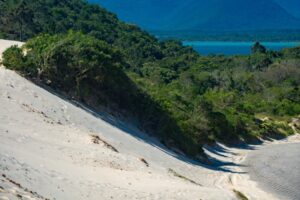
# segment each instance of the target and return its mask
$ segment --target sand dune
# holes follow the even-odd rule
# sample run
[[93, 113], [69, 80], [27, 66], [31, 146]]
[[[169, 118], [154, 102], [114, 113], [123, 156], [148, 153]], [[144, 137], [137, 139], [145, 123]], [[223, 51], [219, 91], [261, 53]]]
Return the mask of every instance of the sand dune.
[[293, 144], [270, 145], [263, 148], [257, 151], [252, 153], [247, 160], [249, 164], [249, 170], [254, 180], [256, 180], [261, 183], [261, 186], [267, 190], [281, 197], [279, 199], [294, 200], [300, 199], [300, 156], [300, 143], [291, 143]]
[[[206, 153], [216, 160], [214, 167], [202, 165], [167, 150], [154, 139], [141, 132], [128, 124], [124, 123], [105, 113], [94, 113], [59, 97], [21, 77], [16, 73], [0, 66], [0, 199], [56, 199], [60, 200], [93, 199], [101, 200], [112, 199], [171, 199], [185, 200], [214, 199], [218, 200], [237, 199], [236, 191], [240, 191], [250, 199], [275, 199], [274, 197], [259, 189], [256, 183], [250, 180], [248, 176], [239, 165], [243, 161], [250, 150], [230, 149], [220, 144], [214, 148], [206, 147]], [[0, 40], [1, 51], [13, 44], [21, 44], [17, 42]]]

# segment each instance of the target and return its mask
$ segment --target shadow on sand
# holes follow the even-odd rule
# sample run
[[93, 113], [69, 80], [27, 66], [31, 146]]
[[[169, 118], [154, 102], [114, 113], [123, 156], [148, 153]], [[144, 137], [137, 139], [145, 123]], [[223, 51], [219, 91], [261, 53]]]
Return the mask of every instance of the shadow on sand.
[[[205, 168], [212, 170], [233, 173], [243, 174], [247, 172], [240, 172], [230, 169], [232, 167], [244, 167], [244, 165], [238, 164], [231, 162], [224, 161], [213, 156], [206, 154], [206, 158], [201, 161], [195, 160], [188, 157], [179, 151], [174, 149], [170, 149], [158, 141], [158, 139], [147, 134], [140, 130], [133, 124], [122, 120], [112, 115], [102, 111], [98, 111], [84, 104], [74, 100], [68, 98], [58, 92], [47, 86], [38, 82], [33, 81], [29, 80], [38, 86], [46, 90], [52, 94], [81, 109], [94, 116], [108, 123], [116, 128], [121, 130], [125, 133], [130, 135], [135, 138], [154, 147], [175, 158], [179, 160], [187, 163]], [[212, 146], [206, 146], [205, 150], [211, 153], [220, 157], [227, 158], [231, 156], [235, 156], [235, 153], [226, 148], [219, 144], [216, 144]], [[257, 142], [252, 144], [241, 144], [234, 146], [229, 146], [231, 147], [241, 149], [254, 150], [256, 149], [255, 145], [259, 145], [263, 142]]]

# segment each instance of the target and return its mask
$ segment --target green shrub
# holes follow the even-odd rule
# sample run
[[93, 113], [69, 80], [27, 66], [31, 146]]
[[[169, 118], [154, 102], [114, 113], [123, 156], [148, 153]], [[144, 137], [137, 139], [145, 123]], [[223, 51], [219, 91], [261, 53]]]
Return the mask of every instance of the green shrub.
[[264, 137], [270, 137], [274, 138], [281, 137], [286, 137], [293, 134], [294, 132], [292, 128], [288, 125], [288, 123], [281, 121], [277, 121], [270, 119], [263, 121], [260, 126], [261, 130], [261, 136]]
[[26, 67], [25, 57], [24, 57], [22, 49], [20, 48], [16, 45], [14, 45], [3, 52], [2, 64], [7, 68], [10, 69], [19, 71], [23, 69], [24, 69], [25, 65]]
[[292, 48], [282, 50], [282, 52], [285, 58], [298, 58], [299, 60], [300, 56], [300, 46]]
[[252, 46], [251, 50], [252, 54], [259, 53], [266, 53], [267, 49], [266, 51], [266, 47], [265, 47], [258, 42], [254, 42], [256, 43]]

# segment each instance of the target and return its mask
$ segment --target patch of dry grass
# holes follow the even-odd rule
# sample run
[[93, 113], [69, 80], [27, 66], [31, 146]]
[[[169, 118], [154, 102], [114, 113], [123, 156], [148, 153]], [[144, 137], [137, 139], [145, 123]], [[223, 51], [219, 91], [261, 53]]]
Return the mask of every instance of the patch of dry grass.
[[169, 168], [168, 172], [169, 170], [169, 174], [170, 173], [177, 177], [189, 182], [199, 186], [203, 186], [202, 185], [184, 176], [176, 172], [172, 169]]
[[248, 199], [244, 194], [239, 191], [235, 190], [233, 190], [233, 191], [238, 199], [241, 200], [248, 200]]
[[91, 139], [94, 144], [100, 144], [100, 142], [104, 144], [105, 147], [117, 153], [119, 153], [119, 152], [115, 147], [103, 140], [97, 135], [91, 135], [92, 139]]

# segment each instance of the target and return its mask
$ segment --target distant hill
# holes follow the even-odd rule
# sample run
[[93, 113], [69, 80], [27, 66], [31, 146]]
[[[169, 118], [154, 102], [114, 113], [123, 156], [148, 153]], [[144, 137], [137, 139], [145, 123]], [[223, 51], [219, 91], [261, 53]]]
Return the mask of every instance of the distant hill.
[[290, 13], [297, 18], [300, 19], [300, 0], [275, 0], [276, 2]]
[[257, 0], [225, 0], [209, 0], [211, 1], [203, 0], [138, 0], [90, 0], [90, 2], [97, 3], [110, 10], [118, 14], [121, 19], [128, 22], [137, 24], [148, 30], [171, 30], [175, 31], [182, 30], [225, 30], [229, 31], [236, 30], [271, 30], [294, 29], [300, 29], [300, 20], [296, 18], [297, 14], [292, 14], [287, 11], [288, 5], [293, 5], [281, 0]]

